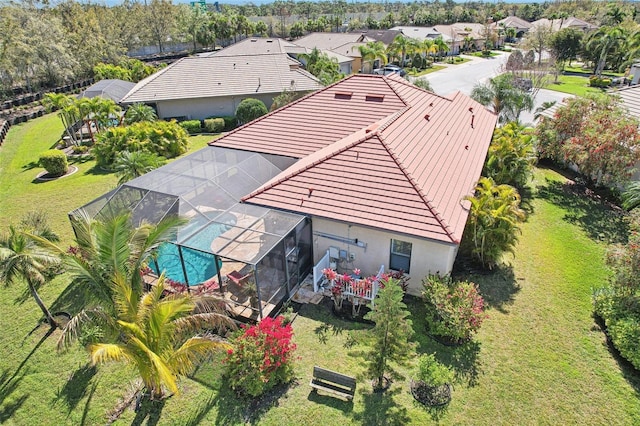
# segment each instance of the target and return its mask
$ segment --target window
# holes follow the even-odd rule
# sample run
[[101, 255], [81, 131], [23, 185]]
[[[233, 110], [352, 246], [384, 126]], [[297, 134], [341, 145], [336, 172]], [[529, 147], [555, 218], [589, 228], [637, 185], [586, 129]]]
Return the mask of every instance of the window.
[[409, 273], [412, 247], [412, 243], [402, 241], [393, 239], [391, 241], [390, 266], [390, 270], [402, 270], [406, 273]]

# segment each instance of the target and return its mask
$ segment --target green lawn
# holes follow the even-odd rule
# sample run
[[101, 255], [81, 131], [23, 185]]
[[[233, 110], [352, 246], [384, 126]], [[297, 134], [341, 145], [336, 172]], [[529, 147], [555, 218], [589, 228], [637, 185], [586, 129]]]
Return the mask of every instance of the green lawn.
[[561, 75], [558, 79], [558, 83], [549, 83], [543, 88], [550, 90], [571, 94], [579, 96], [583, 96], [589, 93], [603, 93], [602, 89], [590, 87], [589, 82], [588, 75], [583, 76]]
[[418, 77], [426, 75], [446, 68], [445, 66], [439, 65], [434, 65], [429, 68], [415, 72], [415, 73], [409, 69], [406, 70], [408, 70], [408, 74], [415, 77]]
[[[365, 326], [336, 320], [325, 306], [305, 305], [293, 322], [298, 349], [295, 383], [255, 405], [239, 400], [227, 391], [220, 376], [220, 361], [208, 362], [192, 378], [181, 381], [181, 393], [161, 403], [145, 404], [138, 414], [126, 408], [117, 424], [182, 425], [209, 424], [314, 425], [441, 424], [640, 424], [640, 376], [610, 352], [603, 334], [591, 316], [591, 289], [600, 285], [608, 275], [601, 259], [609, 241], [619, 238], [621, 217], [581, 194], [574, 194], [561, 175], [544, 167], [536, 170], [532, 199], [526, 208], [532, 213], [524, 225], [515, 257], [507, 257], [508, 266], [491, 274], [472, 275], [489, 305], [488, 318], [474, 341], [457, 349], [442, 346], [425, 336], [420, 303], [415, 299], [409, 299], [419, 352], [436, 352], [437, 358], [454, 368], [456, 375], [452, 402], [444, 410], [428, 410], [414, 403], [408, 391], [408, 379], [396, 381], [385, 395], [373, 394], [359, 358], [355, 356]], [[0, 303], [3, 321], [0, 337], [0, 423], [27, 425], [44, 422], [58, 425], [105, 424], [120, 400], [130, 394], [132, 372], [115, 364], [94, 368], [87, 366], [87, 354], [78, 347], [60, 355], [54, 351], [57, 332], [47, 337], [45, 327], [33, 329], [40, 312], [30, 298], [24, 298], [22, 286], [3, 288]], [[47, 209], [56, 228], [70, 238], [66, 212], [114, 187], [115, 176], [90, 172], [92, 163], [81, 164], [81, 172], [58, 181], [41, 184], [31, 183], [38, 170], [23, 168], [53, 142], [36, 135], [59, 135], [58, 122], [49, 116], [13, 128], [0, 151], [0, 204], [3, 226], [16, 221], [22, 213], [38, 206]], [[310, 393], [309, 382], [314, 364], [358, 376], [358, 389], [353, 403]], [[42, 289], [43, 299], [56, 310], [72, 309], [73, 295], [63, 292], [67, 284], [64, 274]], [[198, 137], [199, 144], [212, 137]]]

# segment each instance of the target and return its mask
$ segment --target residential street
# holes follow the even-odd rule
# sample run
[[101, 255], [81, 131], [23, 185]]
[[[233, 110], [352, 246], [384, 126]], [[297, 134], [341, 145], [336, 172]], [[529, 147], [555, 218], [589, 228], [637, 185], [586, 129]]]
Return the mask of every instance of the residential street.
[[[458, 90], [468, 95], [470, 94], [474, 86], [479, 83], [484, 83], [489, 79], [498, 75], [502, 72], [509, 54], [503, 53], [499, 56], [487, 59], [475, 57], [465, 56], [468, 58], [473, 58], [471, 62], [458, 65], [450, 65], [445, 69], [431, 73], [421, 78], [429, 81], [435, 93], [445, 96]], [[568, 94], [544, 89], [540, 89], [534, 101], [535, 104], [532, 112], [523, 112], [519, 120], [523, 123], [533, 123], [533, 113], [543, 102], [552, 101], [561, 102], [564, 98], [572, 96]]]

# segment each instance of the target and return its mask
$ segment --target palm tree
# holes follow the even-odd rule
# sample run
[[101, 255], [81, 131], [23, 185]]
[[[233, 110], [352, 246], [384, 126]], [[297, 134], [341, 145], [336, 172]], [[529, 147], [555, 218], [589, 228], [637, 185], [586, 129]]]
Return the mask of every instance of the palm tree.
[[[145, 265], [148, 259], [161, 243], [168, 240], [182, 220], [174, 216], [168, 216], [156, 224], [143, 223], [136, 228], [132, 222], [130, 213], [119, 213], [96, 220], [92, 219], [86, 212], [82, 211], [73, 217], [72, 224], [74, 230], [76, 247], [71, 250], [66, 250], [45, 239], [33, 236], [39, 243], [61, 256], [74, 283], [84, 290], [89, 306], [100, 306], [106, 315], [115, 315], [115, 310], [112, 283], [115, 276], [124, 278], [137, 298], [143, 291], [143, 284], [140, 272]], [[59, 348], [63, 348], [76, 339], [79, 325], [87, 319], [89, 308], [80, 312], [68, 323], [58, 341]]]
[[12, 284], [21, 279], [25, 281], [34, 300], [41, 310], [52, 329], [57, 327], [58, 323], [45, 305], [38, 293], [37, 288], [47, 281], [47, 269], [61, 262], [59, 258], [39, 246], [34, 239], [29, 236], [30, 233], [48, 241], [55, 242], [59, 240], [58, 236], [51, 230], [41, 214], [35, 213], [26, 216], [18, 227], [10, 226], [9, 232], [0, 235], [0, 282], [7, 286]]
[[399, 55], [400, 61], [400, 67], [404, 66], [406, 58], [407, 53], [412, 49], [412, 44], [409, 38], [402, 35], [397, 35], [394, 39], [392, 43], [388, 46], [387, 50], [390, 55], [396, 57]]
[[463, 199], [470, 201], [470, 211], [466, 234], [471, 238], [472, 254], [480, 261], [483, 266], [491, 268], [497, 263], [504, 252], [512, 252], [517, 241], [517, 232], [519, 232], [519, 224], [525, 219], [525, 213], [520, 207], [520, 197], [516, 189], [508, 185], [497, 185], [491, 178], [481, 177], [477, 184], [475, 196], [468, 196]]
[[615, 26], [617, 27], [602, 27], [590, 35], [585, 45], [585, 50], [588, 52], [593, 52], [597, 55], [594, 74], [600, 76], [605, 67], [607, 62], [607, 58], [609, 54], [619, 48], [625, 41], [625, 35], [624, 31], [621, 27]]
[[627, 210], [632, 210], [636, 208], [640, 207], [640, 181], [636, 181], [631, 183], [630, 183], [622, 194], [623, 207]]
[[124, 118], [124, 124], [129, 125], [138, 122], [152, 122], [157, 120], [157, 115], [155, 111], [152, 107], [142, 103], [134, 103], [128, 107], [125, 113]]
[[166, 159], [155, 154], [142, 151], [133, 151], [135, 152], [124, 151], [117, 156], [114, 163], [113, 168], [119, 178], [118, 185], [121, 185], [161, 166], [165, 163]]
[[448, 51], [449, 50], [449, 46], [448, 45], [440, 35], [439, 37], [438, 37], [434, 40], [434, 44], [437, 50], [438, 55], [439, 59], [441, 59], [444, 53]]
[[58, 115], [61, 120], [67, 134], [72, 142], [76, 144], [75, 130], [74, 132], [73, 127], [79, 119], [73, 106], [75, 102], [75, 98], [62, 93], [46, 93], [43, 98], [42, 104], [47, 112], [58, 111]]
[[132, 291], [130, 284], [125, 277], [116, 274], [111, 282], [113, 302], [117, 309], [117, 316], [107, 320], [113, 332], [108, 335], [116, 337], [87, 346], [93, 364], [115, 361], [124, 362], [131, 365], [136, 369], [152, 398], [159, 399], [164, 397], [165, 388], [173, 394], [178, 393], [177, 381], [178, 377], [192, 373], [198, 364], [220, 349], [230, 349], [230, 345], [217, 338], [194, 334], [206, 329], [225, 327], [233, 327], [233, 322], [226, 316], [216, 312], [200, 311], [197, 299], [188, 294], [182, 293], [163, 298], [164, 286], [164, 274], [160, 277], [156, 286], [150, 291], [141, 295]]
[[425, 38], [421, 43], [421, 48], [424, 52], [425, 54], [425, 58], [429, 58], [432, 54], [436, 52], [436, 49], [434, 44], [434, 40], [429, 38]]
[[500, 184], [507, 184], [518, 188], [522, 188], [526, 185], [531, 173], [536, 160], [536, 155], [533, 140], [533, 132], [515, 122], [510, 122], [503, 126], [495, 129], [493, 137], [490, 145], [482, 175], [494, 179], [494, 181]]
[[533, 107], [533, 97], [528, 93], [514, 86], [514, 79], [513, 75], [507, 73], [491, 79], [487, 84], [479, 84], [474, 87], [471, 94], [472, 98], [484, 106], [491, 106], [493, 110], [499, 117], [500, 122], [517, 121], [521, 112], [525, 110], [530, 111]]
[[534, 114], [534, 120], [537, 120], [542, 116], [543, 112], [547, 110], [553, 106], [558, 102], [556, 101], [544, 101], [540, 106], [535, 109]]
[[380, 60], [382, 65], [386, 65], [387, 63], [386, 49], [383, 43], [379, 41], [372, 41], [374, 42], [369, 42], [365, 45], [359, 46], [359, 50], [362, 58], [362, 63], [361, 72], [364, 73], [365, 62], [372, 62], [372, 69], [374, 68], [373, 64], [376, 60]]

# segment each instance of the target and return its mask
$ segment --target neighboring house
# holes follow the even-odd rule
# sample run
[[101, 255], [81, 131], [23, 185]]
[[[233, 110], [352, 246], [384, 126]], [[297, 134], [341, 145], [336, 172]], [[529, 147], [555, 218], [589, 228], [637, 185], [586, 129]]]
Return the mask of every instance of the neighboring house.
[[300, 63], [285, 53], [277, 53], [227, 56], [218, 52], [217, 55], [205, 57], [189, 57], [181, 59], [138, 83], [122, 100], [121, 104], [144, 103], [155, 107], [159, 118], [203, 119], [214, 116], [234, 115], [238, 105], [244, 98], [254, 98], [262, 100], [269, 109], [274, 98], [286, 90], [304, 93], [322, 88], [321, 83], [312, 75], [303, 69]]
[[359, 31], [354, 31], [354, 33], [359, 33], [370, 39], [382, 42], [386, 46], [392, 43], [397, 36], [402, 34], [402, 32], [398, 30], [377, 30], [369, 29], [371, 30]]
[[497, 22], [498, 26], [506, 29], [511, 28], [515, 29], [516, 33], [516, 38], [522, 38], [525, 33], [532, 27], [531, 23], [523, 19], [516, 16], [510, 16], [498, 21]]
[[[459, 54], [465, 42], [465, 37], [471, 37], [476, 48], [480, 48], [484, 43], [484, 25], [476, 23], [458, 23], [449, 25], [439, 25], [431, 27], [398, 26], [391, 29], [401, 31], [404, 36], [422, 41], [426, 39], [436, 39], [440, 37], [446, 42], [449, 47], [447, 54]], [[494, 24], [491, 28], [496, 28]]]
[[86, 89], [77, 97], [82, 98], [91, 98], [99, 96], [106, 99], [110, 99], [119, 104], [125, 95], [135, 87], [135, 83], [117, 79], [105, 79], [97, 82]]
[[468, 204], [462, 198], [472, 194], [482, 169], [497, 117], [482, 106], [463, 94], [456, 93], [447, 98], [419, 89], [397, 76], [354, 75], [302, 99], [211, 142], [212, 146], [292, 158], [298, 161], [242, 199], [245, 203], [306, 215], [311, 218], [313, 233], [313, 260], [317, 263], [328, 250], [340, 253], [339, 273], [358, 267], [367, 273], [377, 272], [382, 264], [388, 269], [404, 269], [411, 277], [409, 293], [418, 295], [421, 289], [420, 280], [429, 273], [447, 274], [451, 271], [468, 215]]
[[325, 53], [329, 54], [330, 51], [343, 57], [348, 57], [352, 59], [351, 66], [352, 72], [360, 70], [362, 66], [362, 60], [359, 47], [371, 41], [376, 40], [369, 38], [362, 33], [322, 33], [312, 33], [293, 42], [297, 45], [311, 50], [315, 48]]
[[199, 54], [200, 57], [223, 56], [253, 55], [264, 54], [288, 54], [294, 56], [301, 53], [306, 53], [306, 49], [286, 40], [279, 38], [271, 38], [251, 37], [233, 44], [223, 49], [217, 51]]
[[531, 23], [531, 28], [538, 26], [546, 26], [551, 28], [555, 31], [562, 29], [568, 28], [572, 28], [580, 30], [585, 32], [589, 32], [595, 30], [599, 28], [598, 26], [579, 19], [574, 17], [570, 17], [566, 18], [560, 18], [552, 20], [545, 18], [540, 19]]

